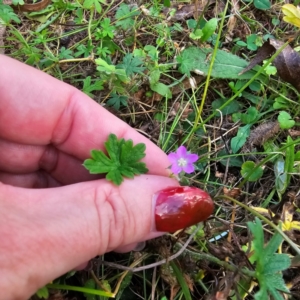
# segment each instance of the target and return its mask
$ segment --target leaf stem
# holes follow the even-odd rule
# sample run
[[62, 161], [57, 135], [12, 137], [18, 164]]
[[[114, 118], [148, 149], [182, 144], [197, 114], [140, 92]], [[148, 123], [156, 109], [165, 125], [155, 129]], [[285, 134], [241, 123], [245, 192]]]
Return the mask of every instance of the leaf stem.
[[[196, 260], [206, 260], [212, 263], [214, 263], [224, 268], [229, 271], [236, 272], [240, 272], [245, 275], [251, 277], [255, 277], [255, 271], [250, 270], [246, 268], [240, 268], [225, 261], [223, 261], [209, 254], [203, 253], [197, 253], [197, 252], [186, 249], [185, 249], [183, 253], [188, 255], [192, 258]], [[179, 245], [182, 246], [180, 243], [176, 243], [174, 247], [175, 249], [179, 247]]]
[[110, 297], [114, 298], [116, 294], [108, 292], [99, 290], [98, 290], [82, 287], [73, 286], [60, 284], [49, 284], [45, 287], [52, 289], [65, 290], [76, 291], [88, 294], [97, 295], [106, 297]]
[[[228, 8], [229, 2], [229, 0], [227, 0], [226, 3], [222, 17], [221, 22], [218, 33], [214, 49], [211, 60], [204, 88], [202, 99], [197, 111], [197, 114], [195, 122], [192, 131], [191, 129], [191, 134], [189, 134], [187, 139], [189, 140], [188, 143], [189, 144], [191, 140], [193, 135], [195, 132], [201, 116], [206, 98], [210, 81], [210, 79], [213, 67], [217, 53], [218, 47], [220, 40], [223, 27], [225, 19], [225, 14]], [[201, 127], [204, 123], [205, 122], [201, 122]]]

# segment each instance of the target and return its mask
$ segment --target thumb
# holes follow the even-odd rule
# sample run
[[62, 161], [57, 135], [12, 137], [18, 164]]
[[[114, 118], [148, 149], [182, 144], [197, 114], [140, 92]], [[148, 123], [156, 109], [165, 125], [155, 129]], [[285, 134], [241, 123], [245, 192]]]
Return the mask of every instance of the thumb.
[[[178, 187], [178, 182], [170, 178], [150, 175], [144, 175], [132, 180], [126, 180], [119, 188], [104, 180], [87, 182], [56, 188], [35, 190], [18, 188], [6, 185], [0, 184], [0, 234], [1, 238], [0, 268], [5, 276], [0, 277], [0, 290], [4, 291], [5, 300], [14, 299], [26, 299], [38, 289], [55, 278], [73, 269], [77, 266], [100, 254], [134, 243], [154, 237], [158, 235], [155, 222], [153, 204], [154, 195], [161, 195], [160, 191], [168, 187]], [[211, 214], [212, 204], [210, 199], [207, 203]], [[168, 227], [161, 227], [160, 231], [168, 230]], [[185, 222], [182, 226], [190, 225]], [[161, 210], [168, 209], [163, 206]], [[164, 224], [164, 220], [160, 223]]]

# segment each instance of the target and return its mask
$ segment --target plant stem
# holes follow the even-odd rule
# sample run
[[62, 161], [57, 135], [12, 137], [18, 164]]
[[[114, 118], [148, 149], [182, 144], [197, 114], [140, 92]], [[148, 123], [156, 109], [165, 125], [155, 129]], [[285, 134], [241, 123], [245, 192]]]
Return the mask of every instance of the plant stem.
[[[188, 135], [188, 145], [191, 140], [193, 135], [195, 132], [202, 114], [203, 109], [207, 94], [209, 85], [210, 83], [210, 79], [213, 67], [217, 53], [219, 42], [221, 37], [222, 29], [224, 24], [225, 18], [225, 14], [228, 8], [229, 2], [229, 0], [227, 0], [226, 3], [222, 17], [216, 41], [209, 68], [206, 80], [205, 85], [201, 102], [198, 108], [196, 119], [192, 131], [191, 129], [191, 134]], [[201, 119], [201, 123], [203, 127], [204, 123]]]
[[[200, 253], [186, 249], [183, 252], [183, 254], [187, 254], [192, 258], [196, 260], [206, 260], [210, 262], [214, 263], [224, 268], [229, 271], [236, 272], [240, 272], [245, 275], [251, 277], [255, 277], [255, 271], [252, 271], [246, 268], [240, 268], [227, 262], [221, 260], [209, 254], [204, 253]], [[176, 243], [174, 247], [175, 249], [182, 246], [180, 243]]]
[[229, 200], [237, 204], [250, 212], [262, 220], [266, 223], [281, 235], [284, 239], [295, 251], [299, 256], [300, 254], [300, 250], [297, 244], [294, 243], [281, 229], [272, 222], [262, 215], [256, 211], [252, 208], [231, 197], [225, 195], [221, 195], [215, 198], [218, 198], [216, 199], [223, 198]]

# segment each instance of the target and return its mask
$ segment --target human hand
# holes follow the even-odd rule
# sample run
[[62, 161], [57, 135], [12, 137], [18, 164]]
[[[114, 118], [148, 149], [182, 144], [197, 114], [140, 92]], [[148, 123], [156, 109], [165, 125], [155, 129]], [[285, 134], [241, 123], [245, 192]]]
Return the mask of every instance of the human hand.
[[[10, 300], [26, 299], [47, 283], [98, 255], [113, 250], [131, 250], [137, 243], [163, 234], [156, 231], [154, 212], [155, 204], [154, 195], [165, 188], [180, 186], [176, 180], [169, 178], [169, 160], [164, 152], [129, 126], [114, 116], [88, 97], [76, 89], [24, 64], [0, 55], [0, 221], [0, 300]], [[89, 157], [91, 148], [104, 150], [104, 142], [110, 133], [114, 133], [119, 138], [132, 139], [134, 143], [146, 143], [146, 156], [144, 160], [149, 170], [148, 174], [125, 180], [119, 188], [101, 177], [89, 174], [82, 164], [85, 159]], [[207, 211], [211, 211], [213, 205], [208, 202], [208, 209], [196, 211], [196, 215], [203, 214], [207, 217]], [[180, 225], [187, 225], [185, 220], [181, 220]], [[193, 202], [189, 196], [187, 201]]]
[[[32, 68], [4, 56], [0, 56], [0, 183], [0, 232], [0, 292], [0, 299], [26, 299], [39, 288], [57, 277], [96, 256], [115, 249], [126, 248], [130, 249], [130, 245], [156, 236], [152, 204], [153, 194], [166, 187], [179, 185], [175, 180], [168, 178], [167, 168], [169, 163], [166, 155], [157, 147], [126, 124], [112, 115], [88, 97], [74, 88]], [[120, 187], [116, 187], [106, 180], [90, 175], [82, 165], [84, 159], [90, 156], [90, 149], [103, 149], [103, 144], [109, 133], [114, 133], [120, 138], [131, 139], [136, 143], [146, 143], [146, 156], [144, 160], [149, 170], [147, 175], [139, 176], [132, 180], [126, 180]]]

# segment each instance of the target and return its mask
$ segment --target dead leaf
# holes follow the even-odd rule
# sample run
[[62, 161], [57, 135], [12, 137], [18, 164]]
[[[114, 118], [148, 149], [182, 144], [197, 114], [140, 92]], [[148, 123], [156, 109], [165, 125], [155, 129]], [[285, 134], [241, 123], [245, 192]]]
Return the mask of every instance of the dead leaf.
[[[196, 14], [202, 13], [205, 7], [208, 3], [208, 1], [201, 1], [201, 3], [199, 2], [198, 1], [197, 5], [192, 4], [184, 5], [173, 5], [170, 7], [166, 7], [162, 10], [164, 15], [169, 15], [168, 17], [168, 21], [172, 20], [173, 21], [181, 21], [192, 17]], [[209, 5], [210, 5], [216, 2], [216, 1], [211, 0], [213, 1], [209, 1]], [[173, 14], [169, 14], [175, 9], [177, 11]]]
[[253, 130], [251, 132], [247, 142], [251, 145], [249, 146], [252, 147], [252, 145], [261, 146], [268, 140], [273, 137], [279, 132], [280, 128], [279, 122], [277, 121], [273, 121], [275, 122], [267, 122], [260, 125]]
[[233, 15], [229, 17], [227, 24], [227, 33], [225, 37], [225, 38], [227, 42], [231, 42], [232, 40], [233, 32], [236, 26], [237, 22], [236, 16]]
[[236, 16], [239, 11], [240, 8], [239, 1], [235, 0], [232, 1], [231, 15], [228, 20], [227, 25], [227, 30], [226, 34], [225, 39], [227, 42], [231, 42], [233, 37], [235, 28], [236, 28], [237, 22], [237, 18]]
[[183, 120], [185, 120], [193, 110], [190, 104], [191, 103], [182, 103], [176, 102], [173, 106], [172, 110], [170, 111], [170, 115], [176, 117], [174, 116], [181, 115], [180, 119]]
[[239, 197], [241, 193], [241, 189], [239, 188], [235, 188], [229, 189], [225, 187], [224, 186], [223, 191], [224, 195], [231, 197], [235, 199], [239, 199], [237, 198]]
[[300, 131], [298, 130], [289, 129], [288, 132], [291, 137], [299, 137], [300, 135]]
[[282, 227], [283, 231], [287, 231], [300, 230], [300, 222], [298, 221], [294, 221], [293, 219], [296, 208], [293, 204], [294, 203], [286, 202], [283, 207], [282, 214], [281, 213]]
[[[186, 5], [179, 7], [180, 6], [176, 7], [172, 6], [173, 7], [167, 8], [167, 7], [163, 9], [163, 13], [164, 15], [168, 15], [172, 10], [176, 9], [176, 12], [168, 17], [168, 20], [178, 21], [187, 19], [192, 17], [194, 13], [196, 8], [194, 4], [193, 6], [192, 4], [190, 5]], [[202, 10], [199, 5], [198, 9], [200, 9]]]
[[[285, 81], [291, 84], [300, 92], [300, 55], [295, 51], [288, 45], [287, 45], [275, 59], [273, 63], [277, 69], [278, 75]], [[256, 65], [272, 56], [278, 50], [285, 44], [278, 40], [272, 39], [268, 39], [258, 51], [255, 57], [251, 60], [249, 64], [240, 74], [240, 75], [251, 69]]]
[[15, 5], [17, 6], [12, 5], [12, 6], [15, 11], [30, 12], [34, 12], [39, 11], [43, 9], [48, 6], [51, 2], [51, 0], [41, 0], [41, 1], [34, 3], [35, 2], [30, 3], [26, 3], [22, 5]]

